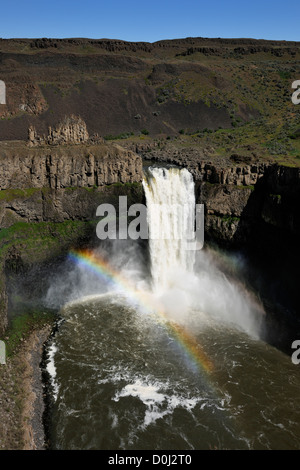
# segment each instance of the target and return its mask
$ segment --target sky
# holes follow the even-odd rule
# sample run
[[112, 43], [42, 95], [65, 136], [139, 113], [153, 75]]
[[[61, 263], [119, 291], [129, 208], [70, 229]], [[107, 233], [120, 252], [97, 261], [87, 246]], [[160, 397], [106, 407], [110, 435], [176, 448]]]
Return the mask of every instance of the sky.
[[141, 41], [154, 42], [158, 40], [191, 37], [212, 37], [235, 38], [240, 37], [260, 39], [300, 40], [299, 0], [205, 0], [105, 0], [4, 0], [0, 0], [0, 38], [32, 38], [47, 37], [56, 38], [77, 37], [122, 39], [128, 41]]

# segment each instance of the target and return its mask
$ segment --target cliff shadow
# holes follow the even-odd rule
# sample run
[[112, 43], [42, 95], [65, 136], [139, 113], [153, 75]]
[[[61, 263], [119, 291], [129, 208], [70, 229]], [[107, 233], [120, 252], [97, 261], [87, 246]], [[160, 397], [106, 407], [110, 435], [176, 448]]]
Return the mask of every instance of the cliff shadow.
[[266, 312], [266, 316], [263, 337], [266, 341], [291, 355], [291, 344], [296, 339], [300, 339], [300, 325], [299, 256], [300, 218], [299, 216], [300, 192], [297, 169], [284, 169], [281, 175], [277, 165], [269, 168], [256, 184], [241, 215], [240, 220], [233, 238], [233, 245], [244, 255], [246, 262], [245, 277], [258, 294], [262, 301]]

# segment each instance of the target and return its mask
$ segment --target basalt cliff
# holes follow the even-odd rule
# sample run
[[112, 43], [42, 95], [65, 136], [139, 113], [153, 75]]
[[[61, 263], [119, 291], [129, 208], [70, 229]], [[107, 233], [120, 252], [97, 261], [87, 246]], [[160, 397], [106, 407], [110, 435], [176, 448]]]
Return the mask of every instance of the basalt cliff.
[[29, 138], [29, 142], [2, 142], [0, 157], [2, 169], [0, 176], [0, 206], [2, 282], [1, 298], [2, 330], [7, 324], [8, 293], [5, 282], [15, 274], [30, 269], [34, 264], [46, 262], [64, 253], [73, 246], [90, 243], [95, 235], [95, 216], [98, 205], [108, 201], [117, 207], [119, 195], [128, 195], [129, 203], [145, 201], [141, 183], [143, 175], [143, 163], [173, 164], [190, 169], [195, 181], [196, 201], [205, 206], [205, 241], [229, 249], [255, 254], [262, 263], [285, 268], [277, 277], [286, 296], [290, 296], [294, 308], [298, 294], [295, 283], [289, 279], [296, 274], [298, 263], [295, 255], [300, 231], [299, 205], [300, 201], [300, 169], [283, 166], [270, 162], [243, 163], [223, 160], [212, 162], [208, 156], [173, 152], [167, 147], [159, 149], [154, 145], [152, 149], [136, 148], [132, 150], [115, 144], [86, 142], [58, 145], [40, 144], [33, 147]]
[[[299, 109], [291, 102], [292, 82], [300, 77], [300, 48], [297, 42], [189, 38], [175, 41], [160, 41], [154, 44], [104, 40], [70, 39], [43, 39], [31, 40], [0, 40], [0, 79], [6, 83], [6, 104], [0, 104], [0, 264], [0, 333], [6, 329], [11, 295], [9, 285], [15, 274], [28, 273], [33, 265], [42, 264], [65, 253], [73, 246], [90, 243], [95, 233], [95, 215], [97, 206], [105, 201], [117, 205], [119, 195], [127, 195], [130, 202], [144, 202], [142, 186], [143, 162], [159, 162], [188, 168], [194, 176], [197, 202], [205, 205], [205, 241], [232, 250], [237, 250], [255, 260], [251, 281], [254, 288], [259, 290], [262, 285], [267, 298], [287, 307], [290, 312], [283, 321], [296, 325], [299, 300], [296, 282], [298, 263], [299, 212], [300, 194], [299, 190], [300, 126]], [[258, 273], [262, 268], [269, 273], [263, 282]]]
[[142, 202], [143, 196], [141, 185], [142, 175], [142, 158], [135, 153], [116, 144], [107, 143], [97, 136], [90, 138], [84, 122], [79, 118], [73, 117], [66, 119], [54, 128], [50, 129], [47, 136], [38, 136], [34, 128], [29, 129], [27, 142], [20, 141], [14, 142], [4, 141], [0, 143], [0, 231], [1, 235], [0, 316], [0, 329], [2, 334], [7, 326], [8, 296], [7, 280], [15, 274], [28, 271], [34, 265], [44, 263], [66, 252], [72, 247], [89, 242], [95, 235], [96, 208], [103, 202], [109, 202], [117, 206], [119, 194], [128, 196], [129, 203]]

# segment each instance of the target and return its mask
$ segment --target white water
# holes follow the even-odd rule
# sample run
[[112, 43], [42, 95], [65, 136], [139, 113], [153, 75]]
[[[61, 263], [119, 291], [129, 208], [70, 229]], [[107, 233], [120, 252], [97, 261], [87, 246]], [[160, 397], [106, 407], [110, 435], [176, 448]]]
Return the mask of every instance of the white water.
[[149, 232], [149, 241], [151, 260], [151, 269], [153, 288], [153, 292], [164, 292], [174, 284], [174, 273], [182, 277], [193, 272], [196, 251], [188, 249], [194, 229], [195, 200], [193, 176], [185, 169], [171, 168], [167, 170], [163, 168], [149, 168], [150, 178], [144, 178], [143, 184], [147, 202], [147, 213]]
[[58, 385], [56, 381], [56, 377], [57, 373], [55, 364], [54, 359], [57, 350], [56, 346], [53, 341], [48, 349], [48, 362], [46, 368], [47, 371], [49, 375], [52, 387], [53, 393], [53, 399], [56, 400], [58, 395], [59, 389]]
[[[70, 303], [61, 311], [65, 320], [56, 337], [57, 347], [50, 347], [50, 360], [55, 355], [55, 364], [50, 364], [48, 370], [56, 387], [53, 419], [53, 446], [59, 449], [97, 448], [120, 449], [150, 448], [155, 449], [242, 448], [299, 448], [300, 412], [297, 400], [299, 377], [289, 358], [257, 339], [264, 311], [253, 293], [249, 293], [239, 278], [225, 275], [222, 268], [238, 263], [238, 257], [228, 256], [209, 249], [197, 251], [186, 250], [185, 239], [166, 236], [164, 240], [150, 238], [152, 290], [142, 269], [143, 259], [135, 247], [114, 241], [109, 262], [140, 291], [144, 291], [162, 303], [165, 311], [176, 323], [182, 324], [201, 346], [214, 365], [213, 373], [209, 377], [191, 363], [169, 330], [162, 328], [155, 315], [146, 314], [138, 306], [131, 308], [119, 286], [105, 294], [95, 296], [93, 281], [99, 293], [105, 290], [103, 279], [95, 278], [81, 266], [75, 267], [69, 279], [80, 279], [75, 295], [70, 295]], [[152, 169], [148, 180], [144, 182], [148, 206], [150, 235], [157, 232], [160, 223], [170, 235], [178, 229], [184, 227], [182, 234], [190, 235], [174, 206], [181, 204], [195, 208], [194, 186], [192, 177], [186, 170], [172, 169], [168, 170]], [[66, 275], [56, 281], [63, 286], [68, 280]], [[172, 210], [164, 212], [167, 204], [171, 204]]]
[[148, 173], [143, 182], [146, 197], [149, 234], [149, 244], [151, 264], [152, 290], [154, 295], [162, 304], [165, 312], [176, 322], [186, 324], [191, 322], [193, 316], [198, 322], [201, 316], [210, 321], [224, 322], [245, 331], [252, 336], [258, 337], [264, 313], [261, 305], [247, 291], [244, 287], [229, 279], [216, 267], [214, 260], [206, 251], [192, 249], [196, 247], [191, 236], [194, 232], [195, 210], [195, 191], [193, 178], [187, 169], [172, 168], [168, 169], [160, 168], [149, 168]]
[[[192, 224], [195, 211], [195, 194], [193, 177], [186, 169], [172, 168], [150, 168], [143, 182], [147, 205], [151, 275], [150, 286], [148, 273], [145, 267], [146, 260], [137, 243], [132, 240], [115, 240], [99, 245], [99, 254], [105, 258], [109, 253], [109, 264], [132, 284], [136, 291], [146, 292], [154, 307], [158, 304], [170, 319], [185, 326], [189, 326], [194, 322], [203, 324], [214, 322], [220, 325], [229, 326], [242, 330], [255, 338], [259, 338], [264, 315], [263, 307], [255, 295], [250, 293], [239, 279], [239, 258], [220, 254], [206, 247], [202, 250], [190, 250], [193, 245], [189, 238], [193, 230]], [[97, 274], [90, 271], [84, 266], [67, 263], [52, 281], [46, 297], [46, 304], [52, 307], [83, 299], [87, 296], [110, 292], [113, 287], [104, 283]], [[223, 273], [223, 268], [236, 264], [235, 277], [229, 277]], [[115, 297], [120, 287], [117, 283], [113, 288]]]

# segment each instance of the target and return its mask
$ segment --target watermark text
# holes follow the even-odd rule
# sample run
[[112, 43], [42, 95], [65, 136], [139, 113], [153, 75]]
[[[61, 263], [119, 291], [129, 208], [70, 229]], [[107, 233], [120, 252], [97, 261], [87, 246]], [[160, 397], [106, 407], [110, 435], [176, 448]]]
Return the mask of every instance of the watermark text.
[[97, 225], [96, 230], [97, 237], [102, 240], [129, 239], [135, 240], [140, 239], [144, 240], [148, 239], [155, 240], [182, 240], [185, 244], [185, 250], [199, 250], [203, 248], [204, 242], [204, 204], [153, 204], [148, 208], [143, 204], [133, 204], [128, 209], [127, 200], [127, 196], [119, 196], [119, 206], [117, 211], [114, 205], [108, 203], [102, 204], [96, 209], [96, 216], [101, 218]]
[[294, 340], [291, 346], [292, 349], [296, 349], [295, 350], [292, 354], [291, 359], [293, 364], [297, 365], [300, 364], [300, 340]]
[[0, 104], [6, 104], [6, 86], [4, 81], [0, 80]]
[[293, 92], [292, 97], [291, 99], [293, 104], [298, 105], [300, 102], [300, 80], [297, 80], [292, 83], [292, 89], [295, 89], [294, 94]]
[[6, 363], [6, 346], [4, 342], [0, 340], [0, 365], [5, 365]]

